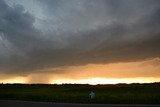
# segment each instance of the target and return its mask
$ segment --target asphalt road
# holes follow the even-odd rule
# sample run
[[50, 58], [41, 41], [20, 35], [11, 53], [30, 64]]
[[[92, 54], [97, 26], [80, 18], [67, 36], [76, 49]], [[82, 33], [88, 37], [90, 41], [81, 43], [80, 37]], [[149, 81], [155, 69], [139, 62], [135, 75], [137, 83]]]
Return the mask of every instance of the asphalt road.
[[133, 105], [132, 103], [132, 105], [128, 104], [74, 104], [64, 103], [60, 103], [44, 102], [38, 102], [22, 101], [11, 101], [1, 100], [0, 103], [0, 107], [160, 107], [160, 105], [141, 105], [137, 104]]

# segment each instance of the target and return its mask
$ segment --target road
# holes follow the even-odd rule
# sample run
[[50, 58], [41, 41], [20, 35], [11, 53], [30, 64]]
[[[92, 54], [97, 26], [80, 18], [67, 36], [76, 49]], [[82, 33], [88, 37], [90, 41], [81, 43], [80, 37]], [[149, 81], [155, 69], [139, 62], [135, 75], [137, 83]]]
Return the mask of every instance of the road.
[[23, 101], [14, 101], [6, 100], [8, 101], [4, 100], [1, 100], [0, 103], [0, 107], [160, 107], [160, 105], [143, 105], [137, 104], [133, 105], [132, 103], [132, 105], [128, 104], [74, 104], [64, 103], [60, 103], [44, 102], [39, 102]]

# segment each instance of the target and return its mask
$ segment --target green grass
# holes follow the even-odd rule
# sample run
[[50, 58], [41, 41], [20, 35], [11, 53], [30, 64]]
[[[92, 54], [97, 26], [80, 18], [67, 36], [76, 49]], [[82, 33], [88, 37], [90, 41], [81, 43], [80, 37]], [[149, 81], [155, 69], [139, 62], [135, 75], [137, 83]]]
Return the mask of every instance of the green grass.
[[[25, 84], [0, 84], [0, 100], [17, 100], [38, 101], [46, 101], [53, 102], [74, 103], [106, 103], [113, 104], [111, 103], [118, 104], [160, 104], [160, 83], [154, 83], [150, 84], [131, 84], [127, 85], [127, 84], [107, 85], [97, 85], [93, 86], [89, 85], [73, 85], [69, 84], [63, 85], [57, 85], [33, 84], [29, 85]], [[96, 94], [96, 98], [94, 99], [89, 99], [88, 95], [90, 91], [94, 91]]]

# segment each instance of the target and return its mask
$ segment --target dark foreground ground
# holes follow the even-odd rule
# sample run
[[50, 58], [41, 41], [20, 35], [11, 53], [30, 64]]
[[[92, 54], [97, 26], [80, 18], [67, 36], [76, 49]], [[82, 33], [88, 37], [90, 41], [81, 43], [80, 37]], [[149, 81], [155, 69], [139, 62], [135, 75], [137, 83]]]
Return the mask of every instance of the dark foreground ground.
[[10, 101], [6, 101], [2, 100], [4, 101], [0, 101], [0, 107], [160, 107], [160, 105], [152, 105], [136, 104], [75, 104], [63, 103], [59, 103], [43, 102], [37, 102], [21, 101], [12, 101], [14, 100]]
[[[129, 84], [105, 85], [93, 85], [95, 86], [87, 85], [73, 85], [69, 84], [59, 85], [36, 84], [0, 84], [0, 100], [16, 100], [31, 101], [44, 102], [65, 103], [71, 103], [92, 104], [148, 104], [154, 104], [159, 105], [160, 103], [160, 83], [153, 83], [151, 84]], [[96, 98], [91, 100], [88, 96], [88, 95], [90, 91], [94, 91], [96, 94]]]

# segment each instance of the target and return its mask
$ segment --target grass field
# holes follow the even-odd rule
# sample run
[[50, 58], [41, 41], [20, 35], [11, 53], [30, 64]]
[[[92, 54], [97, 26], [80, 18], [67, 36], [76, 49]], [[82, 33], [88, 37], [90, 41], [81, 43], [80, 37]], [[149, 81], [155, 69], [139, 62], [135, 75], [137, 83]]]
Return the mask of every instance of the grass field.
[[[127, 84], [107, 85], [92, 85], [94, 86], [88, 85], [70, 85], [72, 84], [56, 85], [36, 84], [30, 84], [32, 85], [26, 84], [0, 84], [0, 100], [17, 100], [38, 101], [47, 101], [51, 102], [72, 103], [107, 103], [111, 104], [113, 103], [134, 104], [160, 104], [160, 83], [154, 83], [150, 84], [131, 84], [127, 85]], [[89, 99], [88, 95], [90, 91], [94, 91], [96, 94], [96, 98], [94, 99]]]

